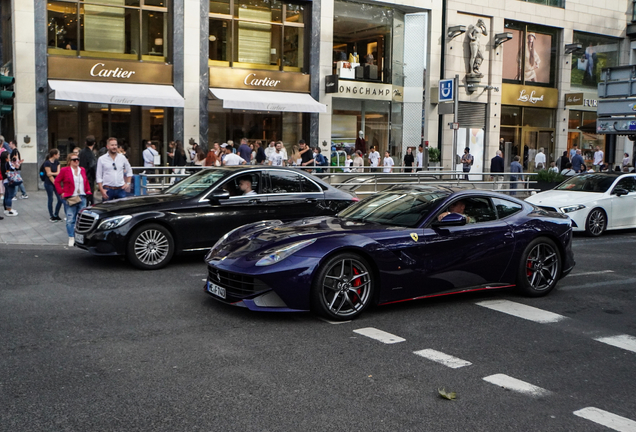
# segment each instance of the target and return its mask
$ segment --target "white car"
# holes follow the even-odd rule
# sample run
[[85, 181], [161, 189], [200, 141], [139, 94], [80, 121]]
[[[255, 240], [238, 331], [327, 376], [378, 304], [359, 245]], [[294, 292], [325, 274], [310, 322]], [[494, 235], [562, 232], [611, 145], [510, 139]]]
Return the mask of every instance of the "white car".
[[566, 214], [573, 220], [573, 231], [584, 231], [591, 236], [599, 236], [606, 230], [632, 228], [636, 228], [636, 174], [632, 173], [586, 173], [577, 175], [560, 184], [554, 189], [528, 197], [526, 201], [545, 210]]

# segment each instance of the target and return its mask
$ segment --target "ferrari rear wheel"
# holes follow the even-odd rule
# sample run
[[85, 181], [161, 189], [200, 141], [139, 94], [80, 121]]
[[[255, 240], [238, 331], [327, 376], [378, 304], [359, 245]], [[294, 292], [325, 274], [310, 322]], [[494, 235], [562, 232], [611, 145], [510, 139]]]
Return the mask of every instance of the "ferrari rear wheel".
[[371, 267], [366, 260], [356, 254], [344, 253], [333, 257], [321, 266], [313, 283], [312, 292], [312, 303], [316, 312], [331, 320], [347, 320], [357, 317], [371, 302], [373, 297], [374, 281]]
[[601, 235], [604, 231], [606, 227], [607, 223], [607, 218], [605, 212], [599, 208], [594, 208], [588, 215], [586, 222], [585, 230], [587, 235], [594, 237]]
[[557, 246], [551, 239], [545, 238], [537, 238], [530, 243], [525, 249], [520, 263], [517, 283], [519, 288], [526, 294], [533, 297], [538, 297], [548, 294], [556, 285], [560, 277], [562, 264], [561, 260], [561, 256]]

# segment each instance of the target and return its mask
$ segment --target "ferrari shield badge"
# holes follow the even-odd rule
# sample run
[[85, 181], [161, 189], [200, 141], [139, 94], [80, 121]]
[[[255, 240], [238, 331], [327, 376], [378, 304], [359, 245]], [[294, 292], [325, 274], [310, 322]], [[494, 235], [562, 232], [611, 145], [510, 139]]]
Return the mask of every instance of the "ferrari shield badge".
[[412, 239], [416, 242], [418, 241], [418, 234], [416, 233], [411, 233], [410, 235]]

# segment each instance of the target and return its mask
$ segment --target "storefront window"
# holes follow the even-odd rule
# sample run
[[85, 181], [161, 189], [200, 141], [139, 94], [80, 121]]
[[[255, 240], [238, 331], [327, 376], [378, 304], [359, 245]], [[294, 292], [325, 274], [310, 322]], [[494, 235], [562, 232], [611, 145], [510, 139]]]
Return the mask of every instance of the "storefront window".
[[568, 152], [576, 144], [581, 151], [585, 162], [589, 166], [593, 161], [593, 155], [597, 145], [605, 153], [605, 140], [604, 135], [596, 134], [596, 111], [590, 111], [570, 110], [568, 129]]
[[[391, 41], [394, 10], [388, 7], [344, 1], [336, 1], [334, 5], [333, 46], [333, 63], [334, 73], [342, 79], [350, 79], [391, 83]], [[399, 62], [403, 59], [394, 59]]]
[[556, 65], [555, 58], [557, 35], [556, 30], [552, 28], [510, 21], [505, 21], [506, 31], [512, 34], [513, 38], [503, 45], [503, 78], [504, 82], [534, 85], [554, 86]]
[[572, 61], [571, 85], [575, 87], [586, 87], [596, 89], [600, 78], [602, 68], [618, 66], [619, 48], [619, 41], [618, 39], [580, 32], [574, 32], [573, 43], [580, 43], [583, 47], [582, 52], [572, 54]]
[[302, 72], [304, 68], [304, 20], [305, 6], [301, 4], [285, 4], [275, 0], [215, 0], [210, 2], [210, 51], [209, 64], [217, 66], [232, 66], [250, 69], [264, 69]]
[[363, 137], [365, 141], [365, 145], [367, 152], [372, 144], [382, 156], [388, 150], [392, 155], [396, 155], [401, 149], [389, 142], [389, 124], [392, 120], [391, 115], [397, 116], [394, 123], [401, 128], [401, 108], [392, 109], [392, 103], [387, 101], [366, 101], [351, 99], [343, 99], [333, 98], [332, 132], [332, 145], [338, 150], [342, 150], [351, 153], [355, 146], [359, 131], [363, 131]]
[[166, 62], [168, 26], [166, 0], [102, 0], [97, 4], [82, 0], [67, 0], [47, 3], [48, 15], [48, 54], [90, 57], [101, 57]]

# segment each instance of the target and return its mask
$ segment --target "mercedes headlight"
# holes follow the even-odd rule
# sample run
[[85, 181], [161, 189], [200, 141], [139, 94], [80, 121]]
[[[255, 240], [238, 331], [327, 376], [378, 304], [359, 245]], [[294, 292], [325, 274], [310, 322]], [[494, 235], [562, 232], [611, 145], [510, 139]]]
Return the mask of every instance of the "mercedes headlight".
[[132, 218], [132, 216], [128, 215], [119, 216], [107, 218], [102, 221], [98, 226], [97, 230], [109, 230], [117, 228], [124, 225], [129, 222]]
[[569, 213], [580, 210], [586, 208], [586, 206], [582, 205], [571, 205], [573, 206], [568, 206], [560, 207], [561, 211], [564, 213]]
[[283, 260], [287, 257], [300, 250], [312, 244], [316, 241], [316, 238], [293, 243], [276, 249], [271, 249], [264, 252], [261, 254], [265, 256], [259, 260], [256, 264], [256, 266], [267, 266], [272, 265]]

